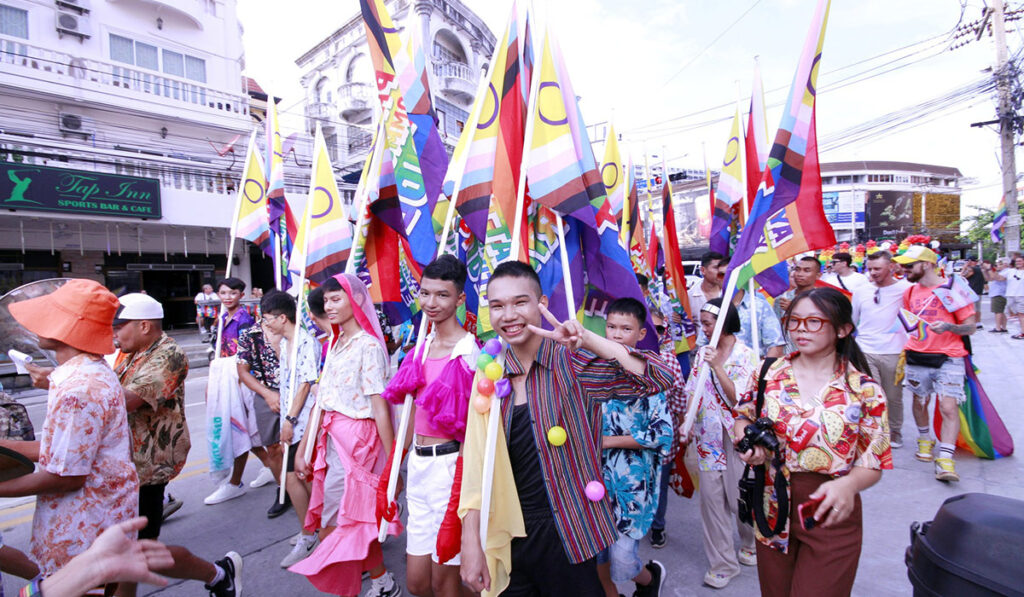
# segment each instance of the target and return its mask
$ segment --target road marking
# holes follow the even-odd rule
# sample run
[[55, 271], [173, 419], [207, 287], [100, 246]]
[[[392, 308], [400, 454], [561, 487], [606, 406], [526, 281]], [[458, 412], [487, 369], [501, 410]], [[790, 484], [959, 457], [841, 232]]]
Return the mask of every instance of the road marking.
[[34, 514], [31, 514], [9, 521], [2, 522], [4, 530], [10, 530], [16, 527], [21, 525], [32, 521]]

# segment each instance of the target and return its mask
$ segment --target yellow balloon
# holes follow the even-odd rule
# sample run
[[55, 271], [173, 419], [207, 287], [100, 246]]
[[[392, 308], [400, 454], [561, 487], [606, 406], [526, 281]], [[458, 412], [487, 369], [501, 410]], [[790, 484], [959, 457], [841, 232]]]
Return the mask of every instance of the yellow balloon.
[[566, 430], [562, 427], [557, 425], [550, 428], [547, 433], [547, 438], [550, 444], [557, 447], [565, 444], [567, 440], [567, 435]]
[[499, 363], [492, 361], [491, 363], [487, 364], [484, 370], [485, 376], [493, 381], [496, 381], [502, 378], [504, 374], [504, 369]]

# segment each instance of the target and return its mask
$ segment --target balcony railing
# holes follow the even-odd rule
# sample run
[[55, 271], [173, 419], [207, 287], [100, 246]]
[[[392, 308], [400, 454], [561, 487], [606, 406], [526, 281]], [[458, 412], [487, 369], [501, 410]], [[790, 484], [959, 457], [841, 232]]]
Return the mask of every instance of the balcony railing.
[[4, 65], [0, 70], [9, 72], [28, 71], [33, 78], [49, 79], [62, 84], [70, 84], [87, 88], [91, 86], [112, 88], [116, 93], [143, 99], [158, 97], [173, 103], [179, 103], [186, 107], [219, 113], [248, 114], [248, 102], [246, 96], [222, 92], [192, 81], [142, 69], [131, 66], [74, 57], [68, 54], [26, 44], [18, 40], [0, 38], [0, 64]]
[[476, 91], [476, 82], [468, 65], [460, 62], [442, 61], [435, 59], [432, 63], [434, 73], [438, 81], [441, 90], [459, 100], [467, 102], [472, 101]]
[[369, 84], [356, 82], [351, 82], [341, 85], [338, 90], [340, 111], [343, 118], [354, 120], [358, 120], [366, 116], [368, 112], [372, 109], [374, 98], [374, 90]]

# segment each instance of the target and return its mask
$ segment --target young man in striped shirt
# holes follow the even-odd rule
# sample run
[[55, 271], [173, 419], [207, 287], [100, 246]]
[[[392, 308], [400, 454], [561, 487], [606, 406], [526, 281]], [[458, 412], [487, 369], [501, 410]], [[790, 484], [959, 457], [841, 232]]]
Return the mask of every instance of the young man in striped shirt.
[[[584, 329], [575, 319], [560, 323], [548, 312], [538, 276], [528, 265], [513, 260], [497, 266], [488, 282], [487, 293], [491, 324], [508, 347], [503, 368], [511, 383], [512, 394], [500, 404], [508, 457], [524, 528], [511, 539], [510, 576], [492, 580], [487, 555], [494, 559], [490, 546], [486, 555], [479, 540], [479, 497], [483, 450], [466, 442], [462, 497], [463, 525], [462, 579], [473, 591], [509, 595], [605, 595], [596, 570], [595, 556], [618, 538], [609, 501], [585, 489], [592, 482], [603, 488], [600, 454], [601, 402], [617, 396], [646, 396], [666, 390], [673, 382], [671, 371], [656, 354], [635, 351]], [[555, 426], [564, 430], [564, 442], [556, 441], [561, 432], [549, 433]], [[542, 318], [547, 319], [555, 329], [542, 330]], [[492, 517], [488, 535], [494, 534], [495, 523]]]

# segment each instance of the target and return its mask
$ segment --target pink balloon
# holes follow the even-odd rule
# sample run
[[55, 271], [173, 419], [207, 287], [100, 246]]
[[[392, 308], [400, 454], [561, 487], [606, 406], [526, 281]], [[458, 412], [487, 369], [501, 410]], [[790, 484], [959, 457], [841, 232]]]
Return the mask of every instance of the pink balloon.
[[588, 499], [595, 502], [601, 501], [605, 496], [606, 491], [603, 483], [595, 480], [588, 483], [585, 488], [585, 494]]

